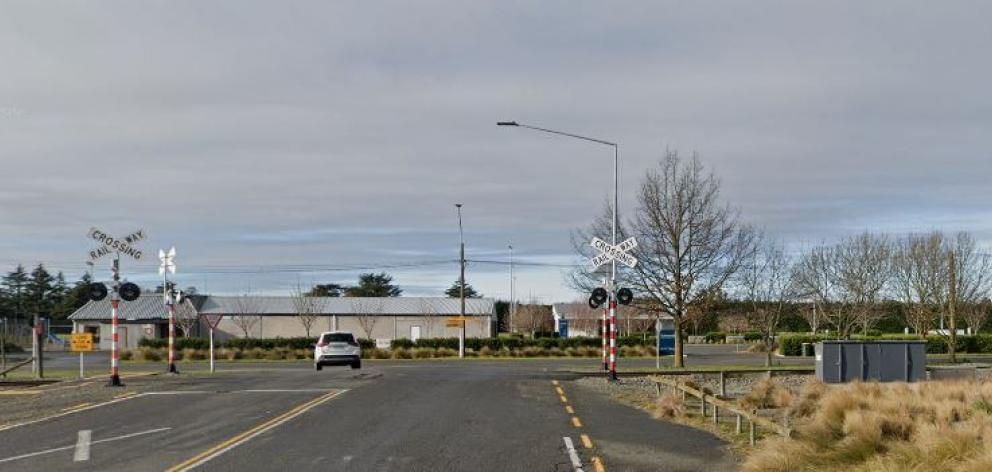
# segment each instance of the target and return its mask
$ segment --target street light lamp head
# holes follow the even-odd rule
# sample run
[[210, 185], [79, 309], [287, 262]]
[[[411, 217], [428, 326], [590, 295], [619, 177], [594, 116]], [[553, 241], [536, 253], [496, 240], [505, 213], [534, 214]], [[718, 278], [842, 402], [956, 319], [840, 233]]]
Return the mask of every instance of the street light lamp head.
[[496, 123], [499, 126], [519, 126], [518, 122], [512, 121], [501, 121]]
[[462, 204], [461, 203], [457, 203], [455, 204], [456, 208], [461, 208], [462, 206]]

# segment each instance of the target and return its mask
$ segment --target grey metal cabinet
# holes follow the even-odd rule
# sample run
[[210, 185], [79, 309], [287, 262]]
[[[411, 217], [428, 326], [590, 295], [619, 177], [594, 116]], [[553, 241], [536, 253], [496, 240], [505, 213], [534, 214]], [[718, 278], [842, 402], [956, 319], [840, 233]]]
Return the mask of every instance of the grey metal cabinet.
[[839, 383], [857, 380], [865, 381], [872, 380], [885, 382], [892, 381], [916, 381], [926, 379], [926, 341], [851, 341], [839, 340], [817, 343], [815, 347], [816, 375], [819, 380], [828, 383]]

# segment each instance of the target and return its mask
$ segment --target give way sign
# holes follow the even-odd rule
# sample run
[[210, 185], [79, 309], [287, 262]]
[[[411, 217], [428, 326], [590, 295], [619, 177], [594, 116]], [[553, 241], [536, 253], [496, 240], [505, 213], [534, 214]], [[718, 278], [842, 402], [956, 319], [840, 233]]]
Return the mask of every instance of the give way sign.
[[590, 244], [593, 248], [601, 252], [591, 260], [591, 265], [594, 270], [609, 261], [616, 260], [629, 267], [633, 268], [638, 263], [636, 258], [626, 253], [637, 246], [636, 240], [632, 237], [614, 246], [598, 238], [594, 237]]

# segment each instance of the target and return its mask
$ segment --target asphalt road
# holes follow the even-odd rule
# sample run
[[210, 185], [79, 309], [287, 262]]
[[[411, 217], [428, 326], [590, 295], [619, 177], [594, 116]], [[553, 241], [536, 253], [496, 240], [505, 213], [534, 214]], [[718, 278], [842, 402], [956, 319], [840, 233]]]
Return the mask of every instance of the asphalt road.
[[[719, 439], [703, 431], [651, 419], [646, 413], [611, 401], [598, 391], [576, 384], [576, 375], [559, 371], [558, 360], [502, 361], [369, 362], [358, 372], [345, 367], [316, 372], [299, 363], [233, 367], [214, 375], [153, 376], [129, 379], [120, 398], [67, 411], [49, 419], [0, 430], [0, 471], [64, 470], [233, 470], [462, 471], [542, 471], [599, 470], [621, 471], [692, 470], [728, 470], [735, 467]], [[585, 367], [596, 367], [598, 360], [584, 359]]]

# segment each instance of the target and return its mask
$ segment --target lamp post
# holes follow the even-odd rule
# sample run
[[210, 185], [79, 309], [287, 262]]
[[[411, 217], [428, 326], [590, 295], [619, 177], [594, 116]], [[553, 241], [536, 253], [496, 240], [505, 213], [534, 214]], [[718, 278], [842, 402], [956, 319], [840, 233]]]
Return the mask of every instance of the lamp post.
[[459, 225], [460, 247], [460, 276], [459, 281], [460, 303], [460, 326], [459, 349], [459, 357], [464, 359], [465, 351], [466, 323], [465, 316], [465, 247], [462, 224], [461, 203], [455, 203], [457, 209]]
[[[614, 151], [613, 176], [614, 190], [613, 194], [612, 231], [612, 245], [616, 247], [617, 241], [618, 213], [618, 174], [619, 144], [614, 142], [540, 127], [523, 124], [513, 121], [501, 121], [496, 124], [502, 126], [524, 128], [541, 132], [574, 138], [612, 147]], [[616, 380], [616, 268], [616, 259], [611, 262], [611, 272], [608, 290], [610, 295], [609, 299], [610, 321], [610, 358], [609, 373], [611, 380]]]
[[515, 283], [514, 279], [513, 252], [513, 246], [508, 244], [509, 252], [509, 272], [510, 294], [510, 301], [508, 309], [509, 313], [509, 322], [506, 330], [511, 333], [513, 332], [513, 324], [515, 308], [515, 298], [514, 287]]

